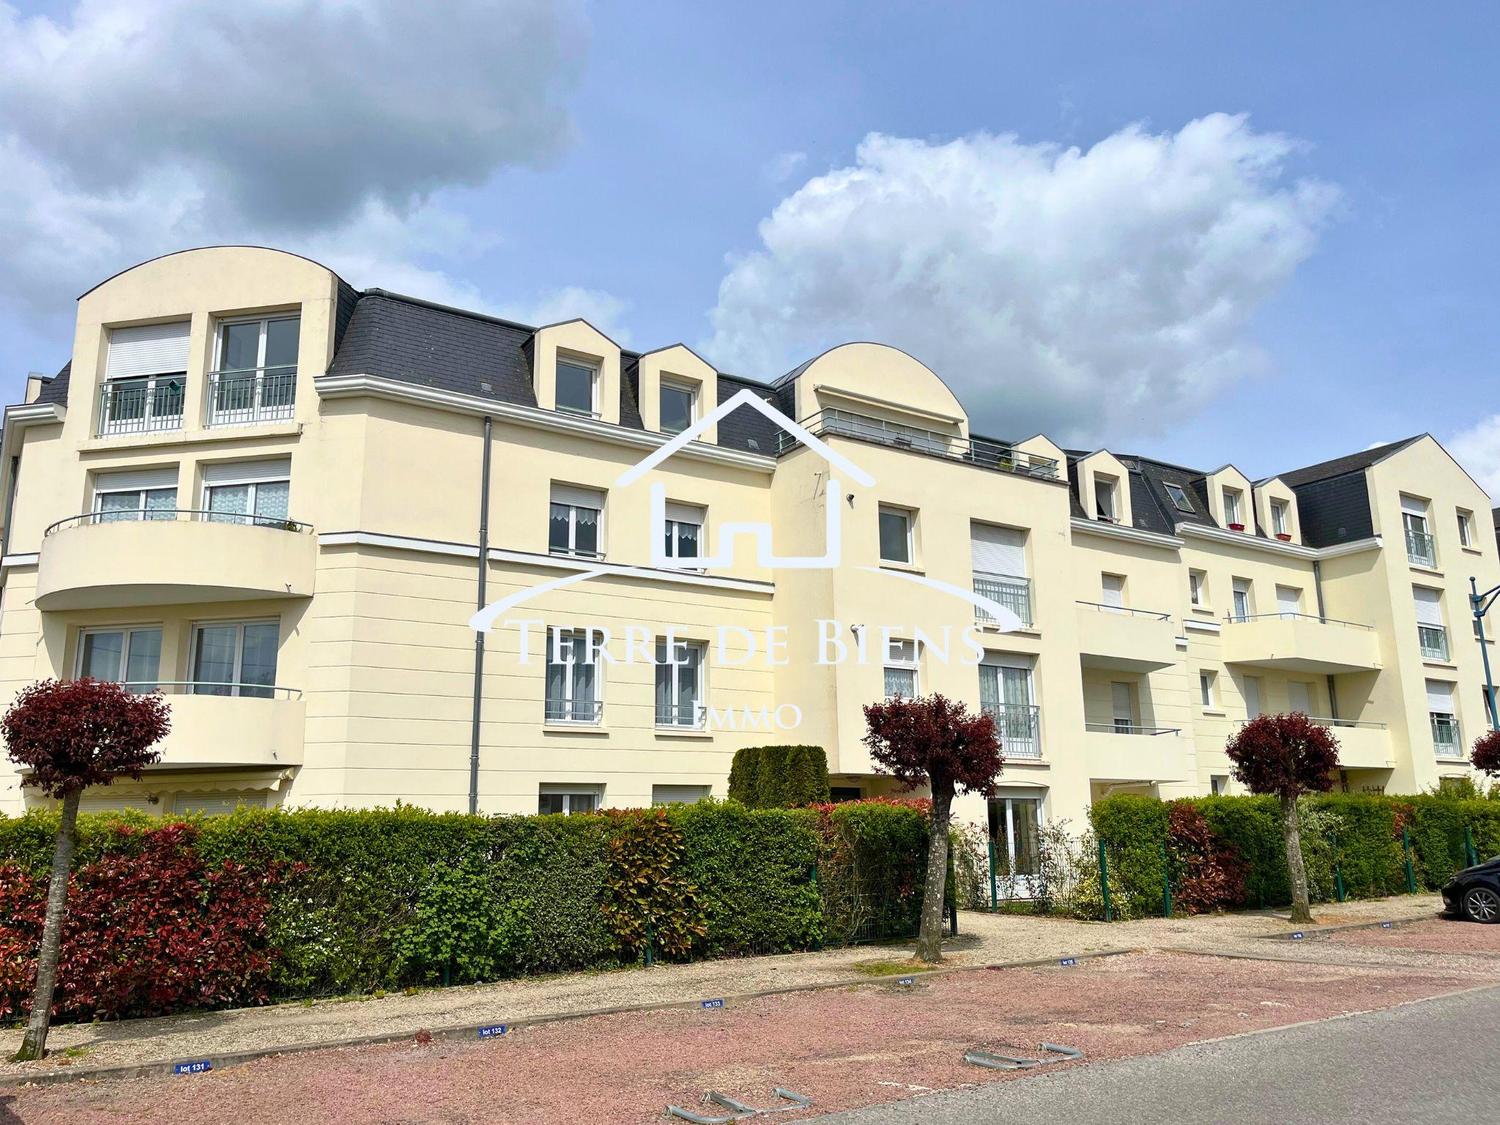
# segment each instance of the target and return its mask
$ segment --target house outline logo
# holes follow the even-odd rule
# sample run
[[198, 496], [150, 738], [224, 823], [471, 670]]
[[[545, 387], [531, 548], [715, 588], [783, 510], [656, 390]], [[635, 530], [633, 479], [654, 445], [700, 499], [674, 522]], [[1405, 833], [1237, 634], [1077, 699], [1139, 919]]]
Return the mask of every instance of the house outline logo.
[[[823, 555], [782, 557], [774, 553], [771, 525], [762, 521], [728, 521], [717, 528], [718, 549], [711, 555], [670, 556], [665, 552], [667, 490], [660, 480], [650, 483], [650, 537], [652, 544], [651, 568], [611, 565], [599, 566], [524, 588], [477, 611], [469, 619], [469, 627], [482, 634], [503, 620], [508, 612], [538, 596], [607, 575], [659, 579], [663, 571], [693, 573], [712, 567], [730, 567], [734, 561], [734, 542], [745, 536], [755, 541], [757, 564], [770, 570], [838, 568], [842, 560], [842, 508], [836, 501], [842, 494], [842, 480], [830, 475], [826, 488], [825, 547]], [[746, 387], [621, 474], [614, 483], [616, 488], [628, 488], [693, 442], [703, 432], [743, 406], [750, 407], [824, 459], [831, 467], [866, 488], [875, 486], [876, 478]], [[856, 568], [951, 595], [975, 608], [999, 633], [1013, 632], [1027, 627], [1013, 610], [975, 591], [913, 572], [863, 564]]]

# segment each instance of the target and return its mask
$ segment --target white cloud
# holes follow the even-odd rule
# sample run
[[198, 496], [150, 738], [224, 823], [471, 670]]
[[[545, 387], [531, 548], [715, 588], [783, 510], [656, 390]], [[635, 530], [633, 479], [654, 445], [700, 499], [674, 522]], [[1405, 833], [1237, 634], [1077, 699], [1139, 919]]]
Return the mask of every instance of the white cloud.
[[806, 163], [807, 153], [799, 151], [786, 151], [778, 154], [768, 161], [763, 171], [763, 175], [771, 184], [778, 185], [789, 179]]
[[850, 339], [879, 339], [910, 351], [947, 379], [985, 429], [1016, 438], [1040, 429], [1066, 441], [1151, 432], [1191, 413], [1263, 361], [1245, 332], [1248, 320], [1313, 250], [1319, 229], [1337, 201], [1335, 188], [1313, 180], [1286, 182], [1285, 165], [1296, 144], [1281, 135], [1254, 132], [1244, 118], [1215, 114], [1191, 122], [1173, 135], [1128, 127], [1084, 151], [983, 133], [939, 144], [872, 133], [858, 148], [854, 165], [812, 179], [780, 203], [759, 226], [761, 248], [734, 261], [721, 285], [706, 354], [746, 374], [773, 376], [831, 344]]
[[527, 324], [543, 326], [581, 317], [618, 344], [629, 347], [630, 335], [623, 319], [629, 307], [627, 302], [609, 293], [594, 289], [568, 286], [542, 295], [532, 302], [502, 306], [499, 315]]
[[1454, 436], [1444, 445], [1455, 458], [1488, 493], [1493, 500], [1500, 501], [1500, 414], [1493, 414]]
[[588, 36], [578, 0], [461, 0], [441, 11], [393, 0], [276, 0], [227, 5], [206, 0], [80, 0], [64, 21], [22, 16], [0, 1], [0, 263], [0, 299], [31, 324], [66, 324], [73, 296], [120, 268], [164, 252], [207, 243], [266, 243], [323, 260], [353, 283], [410, 291], [440, 301], [484, 308], [482, 295], [447, 270], [491, 244], [445, 203], [441, 190], [481, 183], [502, 167], [543, 163], [567, 145], [573, 133], [565, 104], [579, 77]]

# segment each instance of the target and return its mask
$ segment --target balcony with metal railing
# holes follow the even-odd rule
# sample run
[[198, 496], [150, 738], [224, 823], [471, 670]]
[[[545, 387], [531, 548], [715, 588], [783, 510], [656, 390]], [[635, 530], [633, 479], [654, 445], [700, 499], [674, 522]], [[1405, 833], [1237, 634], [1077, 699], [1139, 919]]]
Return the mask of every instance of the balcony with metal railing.
[[[1031, 581], [1028, 577], [980, 572], [975, 572], [973, 578], [974, 593], [1012, 611], [1028, 627], [1033, 625]], [[976, 619], [981, 623], [994, 621], [994, 615], [976, 608]]]
[[1004, 756], [1009, 759], [1024, 759], [1037, 760], [1041, 758], [1039, 706], [1033, 704], [1028, 705], [997, 703], [982, 704], [982, 710], [994, 720]]
[[[1382, 769], [1394, 767], [1395, 761], [1388, 725], [1383, 722], [1314, 715], [1309, 717], [1311, 722], [1331, 729], [1339, 743], [1338, 759], [1341, 767], [1351, 769]], [[1237, 724], [1243, 726], [1247, 719]]]
[[1328, 674], [1378, 670], [1381, 666], [1378, 636], [1371, 625], [1291, 611], [1262, 614], [1233, 614], [1225, 618], [1222, 630], [1223, 657], [1226, 663], [1289, 672]]
[[181, 374], [110, 380], [100, 385], [97, 398], [96, 435], [100, 437], [149, 433], [181, 429], [185, 397], [185, 376]]
[[[961, 462], [997, 471], [1048, 479], [1060, 479], [1060, 465], [1057, 459], [1022, 451], [1005, 443], [912, 427], [838, 409], [826, 408], [801, 422], [809, 432], [820, 437], [838, 436]], [[783, 431], [778, 434], [777, 455], [783, 455], [798, 446], [798, 438]]]
[[1090, 777], [1096, 781], [1133, 782], [1163, 782], [1185, 780], [1187, 775], [1186, 752], [1180, 728], [1147, 725], [1132, 719], [1115, 718], [1107, 721], [1086, 721], [1083, 742], [1085, 763]]
[[45, 530], [38, 559], [36, 607], [45, 611], [307, 597], [312, 596], [318, 545], [309, 525], [285, 518], [233, 512], [168, 509], [92, 511], [58, 521]]
[[1430, 534], [1407, 528], [1405, 534], [1408, 557], [1410, 564], [1431, 568], [1436, 568], [1436, 553], [1434, 537]]
[[1078, 601], [1076, 605], [1081, 664], [1085, 667], [1134, 672], [1151, 672], [1177, 663], [1176, 630], [1170, 614], [1120, 605]]
[[1450, 650], [1447, 630], [1445, 626], [1426, 624], [1418, 624], [1419, 649], [1424, 660], [1446, 662], [1450, 660]]
[[1463, 758], [1464, 754], [1459, 722], [1455, 715], [1441, 713], [1430, 713], [1430, 724], [1435, 754], [1442, 758]]
[[215, 371], [209, 373], [204, 422], [208, 428], [291, 420], [294, 414], [296, 387], [296, 368], [287, 366]]

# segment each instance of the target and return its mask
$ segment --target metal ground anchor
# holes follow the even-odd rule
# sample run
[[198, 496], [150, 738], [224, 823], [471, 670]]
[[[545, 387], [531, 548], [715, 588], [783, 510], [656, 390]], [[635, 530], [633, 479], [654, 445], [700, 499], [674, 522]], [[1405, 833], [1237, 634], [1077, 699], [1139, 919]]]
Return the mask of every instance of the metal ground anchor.
[[1035, 1068], [1059, 1062], [1083, 1058], [1082, 1050], [1062, 1045], [1044, 1042], [1039, 1045], [1039, 1049], [1062, 1057], [1039, 1059], [1001, 1054], [982, 1048], [972, 1048], [964, 1054], [964, 1061], [973, 1065], [996, 1070], [1018, 1070]]
[[704, 1100], [732, 1111], [726, 1116], [708, 1116], [674, 1105], [667, 1106], [667, 1114], [700, 1125], [724, 1125], [754, 1117], [794, 1110], [810, 1108], [813, 1103], [811, 1097], [777, 1086], [772, 1093], [789, 1104], [763, 1108], [754, 1107], [716, 1091], [707, 1091]]

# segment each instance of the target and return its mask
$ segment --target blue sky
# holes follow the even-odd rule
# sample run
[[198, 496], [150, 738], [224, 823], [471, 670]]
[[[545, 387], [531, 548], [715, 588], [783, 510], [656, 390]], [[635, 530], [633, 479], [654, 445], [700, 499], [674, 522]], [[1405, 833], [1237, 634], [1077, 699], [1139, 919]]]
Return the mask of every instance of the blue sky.
[[325, 259], [349, 279], [528, 318], [586, 314], [636, 348], [684, 340], [727, 369], [763, 379], [842, 339], [871, 336], [907, 346], [957, 386], [982, 432], [1019, 439], [1041, 427], [1067, 441], [1141, 451], [1208, 468], [1230, 460], [1255, 477], [1427, 429], [1448, 442], [1493, 491], [1500, 491], [1500, 398], [1493, 373], [1500, 246], [1495, 12], [1490, 5], [845, 4], [459, 4], [441, 21], [399, 4], [247, 4], [232, 13], [194, 0], [0, 8], [0, 224], [0, 358], [10, 401], [27, 369], [55, 369], [68, 350], [72, 295], [139, 257], [205, 241], [269, 241]]

